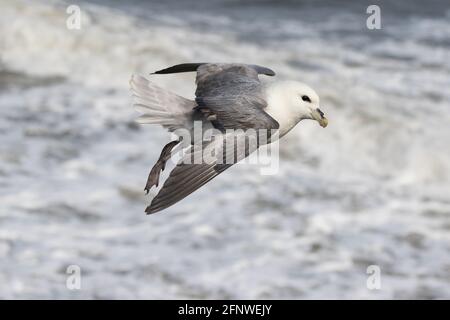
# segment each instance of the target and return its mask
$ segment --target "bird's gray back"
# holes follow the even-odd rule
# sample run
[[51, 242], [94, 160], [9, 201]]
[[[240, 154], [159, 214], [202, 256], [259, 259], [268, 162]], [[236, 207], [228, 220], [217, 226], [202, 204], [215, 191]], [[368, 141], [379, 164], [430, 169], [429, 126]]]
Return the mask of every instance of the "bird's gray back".
[[275, 74], [271, 70], [266, 68], [252, 65], [238, 64], [204, 64], [198, 67], [196, 80], [197, 86], [196, 93], [196, 102], [200, 111], [205, 110], [217, 116], [216, 123], [222, 128], [240, 129], [257, 128], [274, 129], [278, 128], [278, 123], [264, 111], [267, 105], [266, 99], [261, 82], [258, 77], [258, 73], [262, 73], [270, 75]]

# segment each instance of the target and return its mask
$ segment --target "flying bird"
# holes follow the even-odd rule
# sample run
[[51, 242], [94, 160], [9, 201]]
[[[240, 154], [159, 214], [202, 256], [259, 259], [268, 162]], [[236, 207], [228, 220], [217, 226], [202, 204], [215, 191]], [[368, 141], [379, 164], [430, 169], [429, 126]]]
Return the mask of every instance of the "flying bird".
[[[237, 130], [262, 129], [270, 131], [276, 130], [279, 139], [304, 119], [316, 120], [323, 127], [327, 127], [328, 121], [319, 107], [319, 97], [315, 91], [304, 83], [293, 81], [281, 81], [265, 84], [260, 82], [258, 75], [275, 76], [275, 72], [268, 68], [256, 65], [231, 63], [185, 63], [157, 71], [152, 74], [168, 74], [188, 72], [196, 72], [196, 85], [195, 100], [185, 98], [157, 86], [146, 78], [139, 75], [133, 75], [130, 84], [136, 110], [143, 114], [137, 119], [137, 123], [150, 124], [157, 124], [176, 134], [179, 129], [193, 131], [195, 121], [201, 121], [204, 127], [217, 130], [219, 138], [202, 144], [225, 144], [225, 138], [229, 129]], [[208, 163], [191, 163], [181, 159], [171, 172], [162, 187], [146, 209], [147, 214], [155, 213], [173, 205], [193, 192], [230, 167], [233, 163], [222, 163], [216, 159]], [[173, 156], [174, 148], [180, 145], [181, 138], [165, 144], [158, 160], [151, 170], [144, 190], [148, 193], [153, 186], [158, 187], [160, 174], [165, 168], [166, 162]], [[192, 157], [194, 153], [193, 141], [188, 141], [191, 147], [187, 153], [188, 157]], [[240, 159], [245, 158], [252, 151], [240, 150]]]

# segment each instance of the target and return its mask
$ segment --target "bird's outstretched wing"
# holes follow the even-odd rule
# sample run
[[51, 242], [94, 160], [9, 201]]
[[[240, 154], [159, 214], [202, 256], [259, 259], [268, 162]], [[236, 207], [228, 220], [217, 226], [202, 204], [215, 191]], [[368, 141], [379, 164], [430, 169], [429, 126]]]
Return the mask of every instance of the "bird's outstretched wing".
[[[153, 199], [150, 206], [147, 207], [145, 211], [148, 215], [162, 210], [170, 206], [184, 198], [230, 167], [231, 165], [218, 163], [217, 159], [207, 162], [202, 160], [199, 164], [195, 160], [198, 154], [202, 154], [202, 151], [198, 149], [194, 145], [189, 147], [187, 151], [183, 157], [173, 169], [159, 192]], [[219, 146], [221, 142], [217, 139], [216, 146]]]
[[[153, 199], [150, 205], [145, 210], [148, 215], [162, 210], [170, 206], [184, 198], [236, 163], [247, 157], [250, 153], [256, 150], [258, 146], [254, 138], [246, 133], [237, 131], [238, 132], [229, 132], [215, 136], [211, 142], [204, 142], [202, 149], [197, 145], [191, 145], [185, 154], [172, 171], [159, 192]], [[226, 147], [231, 144], [231, 148]]]
[[[208, 144], [202, 143], [203, 149], [210, 147], [222, 150], [221, 156], [207, 163], [186, 163], [184, 157], [171, 172], [161, 189], [152, 201], [151, 205], [145, 210], [148, 214], [157, 212], [174, 204], [193, 192], [224, 171], [253, 152], [259, 145], [253, 148], [248, 146], [240, 147], [238, 143], [233, 144], [232, 149], [225, 147], [231, 134], [233, 139], [237, 138], [234, 133], [224, 135], [225, 129], [266, 129], [269, 134], [271, 130], [278, 129], [280, 124], [264, 111], [267, 105], [262, 86], [258, 78], [258, 74], [275, 75], [273, 71], [262, 66], [239, 64], [212, 64], [200, 63], [198, 64], [184, 64], [175, 66], [155, 72], [155, 74], [162, 74], [197, 71], [196, 109], [206, 115], [216, 128], [224, 132], [212, 142]], [[195, 145], [186, 153], [189, 158], [194, 154]], [[230, 153], [234, 154], [230, 158]]]

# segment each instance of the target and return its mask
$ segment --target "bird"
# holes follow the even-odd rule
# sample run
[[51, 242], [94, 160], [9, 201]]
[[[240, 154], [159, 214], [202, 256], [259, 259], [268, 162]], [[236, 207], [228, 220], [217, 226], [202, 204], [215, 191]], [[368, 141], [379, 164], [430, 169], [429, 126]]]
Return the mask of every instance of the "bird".
[[[283, 137], [301, 121], [308, 119], [317, 121], [322, 128], [328, 126], [328, 120], [320, 108], [319, 96], [311, 87], [301, 82], [290, 80], [282, 80], [266, 83], [260, 82], [259, 75], [275, 76], [275, 72], [269, 68], [253, 64], [233, 63], [182, 63], [154, 72], [149, 76], [192, 72], [196, 72], [196, 84], [195, 99], [188, 99], [160, 87], [143, 75], [133, 74], [130, 81], [130, 88], [133, 99], [133, 106], [142, 115], [135, 120], [142, 124], [159, 124], [177, 136], [178, 131], [183, 130], [192, 134], [195, 123], [200, 122], [203, 126], [216, 132], [214, 142], [202, 141], [202, 146], [210, 144], [219, 145], [224, 148], [229, 130], [264, 130], [277, 133], [277, 139]], [[144, 191], [148, 193], [153, 186], [158, 187], [160, 174], [165, 168], [167, 161], [173, 157], [174, 151], [183, 141], [188, 150], [183, 157], [172, 170], [162, 186], [145, 211], [148, 215], [159, 212], [173, 205], [201, 187], [263, 144], [269, 144], [274, 141], [268, 133], [269, 141], [258, 143], [254, 149], [234, 147], [235, 163], [224, 163], [216, 158], [208, 163], [194, 163], [182, 160], [192, 159], [195, 152], [194, 141], [181, 137], [165, 144], [157, 161], [149, 173]]]

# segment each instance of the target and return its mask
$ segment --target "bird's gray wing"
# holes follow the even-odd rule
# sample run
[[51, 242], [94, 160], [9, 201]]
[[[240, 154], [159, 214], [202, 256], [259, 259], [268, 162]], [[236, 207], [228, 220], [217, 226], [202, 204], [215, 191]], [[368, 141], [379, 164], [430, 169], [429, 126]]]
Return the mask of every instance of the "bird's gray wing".
[[[224, 148], [227, 142], [227, 137], [235, 135], [233, 133], [216, 135], [213, 140], [209, 142], [203, 142], [203, 147], [199, 149], [197, 145], [190, 145], [187, 151], [182, 158], [171, 172], [158, 193], [153, 199], [150, 205], [145, 210], [148, 215], [162, 210], [181, 200], [230, 167], [234, 163], [228, 164], [226, 159], [233, 153], [237, 160], [244, 158], [244, 147], [238, 145], [234, 150]], [[207, 147], [209, 151], [216, 150], [213, 156], [207, 159], [202, 158]], [[222, 153], [216, 152], [222, 150]]]
[[151, 203], [151, 205], [146, 208], [145, 213], [150, 214], [155, 213], [164, 209], [172, 205], [181, 200], [208, 182], [231, 166], [227, 164], [179, 164], [171, 171], [170, 175], [165, 182], [163, 186]]
[[202, 64], [197, 69], [197, 73], [196, 84], [197, 82], [196, 97], [197, 109], [214, 119], [212, 122], [219, 130], [232, 129], [279, 129], [279, 123], [263, 110], [267, 107], [266, 98], [264, 94], [262, 85], [259, 80], [258, 74], [274, 75], [273, 71], [267, 68], [255, 65], [235, 64]]
[[268, 68], [261, 66], [257, 65], [237, 64], [223, 64], [201, 63], [183, 63], [153, 72], [152, 74], [169, 74], [176, 73], [193, 72], [197, 72], [199, 67], [203, 65], [218, 66], [218, 65], [231, 67], [234, 66], [244, 66], [250, 68], [254, 70], [259, 74], [264, 74], [270, 76], [274, 76], [275, 72]]
[[[258, 148], [256, 137], [247, 135], [246, 132], [228, 132], [225, 134], [216, 135], [211, 142], [204, 142], [203, 148], [199, 148], [195, 145], [190, 146], [188, 150], [183, 157], [171, 172], [169, 176], [164, 183], [161, 189], [146, 209], [146, 214], [151, 214], [162, 210], [172, 205], [181, 200], [199, 188], [236, 163], [247, 157], [247, 156]], [[226, 148], [230, 142], [233, 148]], [[207, 153], [209, 158], [204, 158]], [[202, 159], [198, 163], [196, 159]]]

